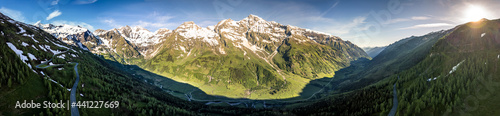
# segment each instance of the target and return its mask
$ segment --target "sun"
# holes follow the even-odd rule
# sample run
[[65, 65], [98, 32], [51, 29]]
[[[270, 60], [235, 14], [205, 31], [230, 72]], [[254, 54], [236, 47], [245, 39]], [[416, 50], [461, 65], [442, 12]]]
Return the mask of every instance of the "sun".
[[483, 18], [489, 17], [487, 16], [489, 15], [487, 10], [485, 10], [482, 6], [476, 5], [470, 5], [465, 9], [464, 16], [463, 20], [468, 22], [471, 21], [475, 22], [481, 20]]

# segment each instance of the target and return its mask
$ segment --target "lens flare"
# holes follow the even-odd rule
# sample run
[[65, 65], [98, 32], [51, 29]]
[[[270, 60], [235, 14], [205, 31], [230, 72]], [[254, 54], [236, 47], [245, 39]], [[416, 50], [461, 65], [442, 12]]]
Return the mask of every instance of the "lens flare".
[[488, 16], [489, 14], [487, 10], [485, 10], [482, 6], [474, 5], [469, 5], [465, 11], [464, 13], [464, 17], [463, 20], [469, 22], [469, 21], [473, 21], [474, 22], [479, 21], [483, 18], [489, 17]]

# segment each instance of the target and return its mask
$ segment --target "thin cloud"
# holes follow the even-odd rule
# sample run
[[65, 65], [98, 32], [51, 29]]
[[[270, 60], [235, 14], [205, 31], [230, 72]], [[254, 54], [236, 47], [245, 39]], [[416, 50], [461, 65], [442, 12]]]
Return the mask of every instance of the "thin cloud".
[[389, 21], [388, 21], [385, 23], [383, 24], [392, 24], [397, 23], [410, 21], [423, 20], [427, 20], [431, 19], [430, 17], [420, 16], [414, 16], [410, 18], [399, 18], [393, 19]]
[[25, 22], [26, 19], [25, 18], [23, 15], [23, 13], [19, 11], [10, 9], [3, 7], [1, 7], [0, 10], [1, 14], [2, 12], [3, 14], [8, 16], [13, 19], [21, 22]]
[[72, 3], [77, 4], [82, 4], [80, 5], [85, 4], [91, 4], [97, 2], [97, 0], [77, 0]]
[[57, 5], [60, 0], [55, 0], [51, 2], [51, 5]]
[[170, 26], [170, 24], [166, 23], [150, 22], [139, 20], [140, 21], [136, 22], [136, 26], [138, 26], [146, 28], [164, 28], [168, 26]]
[[335, 10], [336, 6], [341, 4], [340, 1], [334, 1], [328, 9], [319, 9], [316, 7], [308, 4], [304, 4], [299, 2], [284, 2], [266, 1], [265, 4], [269, 4], [269, 12], [261, 14], [256, 14], [268, 21], [275, 21], [284, 25], [290, 25], [297, 26], [301, 28], [306, 28], [311, 29], [317, 31], [324, 32], [332, 35], [339, 36], [349, 35], [358, 30], [363, 30], [367, 28], [363, 25], [367, 20], [366, 16], [360, 16], [345, 20], [338, 20], [331, 18], [326, 17], [329, 12]]
[[444, 23], [432, 23], [428, 24], [423, 24], [415, 25], [410, 27], [400, 28], [400, 30], [411, 29], [427, 28], [439, 27], [452, 26], [452, 24]]
[[117, 24], [114, 19], [104, 19], [102, 20], [101, 21], [101, 22], [106, 24], [115, 28], [121, 27], [121, 25]]
[[326, 32], [331, 33], [335, 35], [342, 35], [347, 34], [351, 32], [356, 30], [359, 31], [365, 30], [368, 28], [364, 27], [360, 27], [361, 25], [365, 23], [366, 17], [362, 17], [362, 16], [354, 19], [350, 22], [345, 24], [346, 25], [340, 25], [339, 27], [333, 26], [327, 29], [318, 29], [321, 30], [326, 30]]
[[146, 17], [149, 19], [154, 19], [148, 21], [140, 20], [136, 22], [135, 21], [135, 26], [138, 26], [153, 30], [155, 30], [161, 28], [165, 28], [177, 25], [174, 23], [170, 22], [170, 19], [176, 18], [175, 17], [168, 15], [163, 15], [157, 12], [153, 12]]
[[211, 21], [203, 21], [197, 25], [200, 25], [198, 26], [205, 27], [212, 26], [218, 23], [219, 22]]
[[49, 20], [56, 17], [61, 15], [63, 13], [58, 10], [53, 11], [55, 12], [50, 13], [48, 17], [47, 16], [46, 20]]
[[420, 16], [415, 16], [410, 19], [415, 20], [426, 20], [430, 19], [430, 17]]
[[337, 0], [329, 9], [322, 13], [321, 14], [320, 16], [324, 16], [325, 14], [329, 12], [334, 8], [340, 3], [340, 0]]
[[410, 21], [410, 19], [401, 18], [398, 18], [390, 20], [383, 24], [392, 24], [402, 22]]

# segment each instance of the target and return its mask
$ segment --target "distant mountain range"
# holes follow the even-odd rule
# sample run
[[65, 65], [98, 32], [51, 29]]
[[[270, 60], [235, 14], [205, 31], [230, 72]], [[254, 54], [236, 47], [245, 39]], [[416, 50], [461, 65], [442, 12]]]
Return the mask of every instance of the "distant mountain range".
[[383, 47], [364, 47], [362, 48], [368, 55], [369, 56], [372, 58], [374, 58], [376, 56], [386, 48], [386, 46], [381, 46]]
[[[290, 90], [291, 86], [304, 86], [309, 80], [313, 79], [333, 76], [335, 71], [348, 66], [350, 62], [359, 58], [369, 57], [362, 49], [348, 41], [344, 41], [338, 37], [319, 32], [288, 25], [283, 25], [273, 21], [267, 21], [255, 15], [251, 15], [239, 21], [228, 19], [220, 21], [217, 25], [202, 28], [193, 22], [185, 22], [174, 30], [162, 29], [153, 32], [141, 27], [132, 27], [128, 26], [107, 30], [97, 29], [93, 34], [83, 27], [66, 25], [56, 26], [49, 24], [34, 24], [44, 30], [67, 43], [87, 49], [95, 54], [101, 55], [108, 59], [127, 64], [137, 65], [145, 69], [181, 82], [186, 82], [200, 88], [209, 94], [233, 97], [258, 98], [292, 97], [298, 95], [299, 90]], [[201, 86], [223, 86], [216, 89]], [[238, 90], [227, 94], [226, 92], [234, 89]], [[287, 92], [279, 92], [283, 89]]]

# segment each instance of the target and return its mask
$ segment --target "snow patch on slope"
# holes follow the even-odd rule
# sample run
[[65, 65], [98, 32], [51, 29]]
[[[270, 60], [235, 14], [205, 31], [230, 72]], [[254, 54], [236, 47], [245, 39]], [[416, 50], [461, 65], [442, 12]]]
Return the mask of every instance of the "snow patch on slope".
[[42, 45], [38, 45], [43, 51], [47, 51]]
[[29, 53], [27, 53], [29, 58], [33, 60], [37, 60], [37, 59], [33, 54]]
[[450, 70], [449, 74], [450, 74], [456, 71], [458, 67], [459, 66], [466, 60], [464, 60], [462, 61], [452, 68], [452, 70]]
[[185, 53], [186, 53], [186, 49], [182, 46], [179, 46], [180, 50], [181, 50]]
[[439, 77], [433, 77], [435, 78], [430, 78], [426, 80], [429, 82], [437, 79]]
[[7, 44], [10, 48], [12, 50], [18, 55], [23, 62], [31, 68], [31, 66], [27, 63], [28, 59], [29, 58], [23, 55], [23, 51], [18, 49], [10, 42], [6, 42]]
[[62, 55], [57, 56], [58, 58], [65, 59], [65, 54], [60, 54]]
[[54, 42], [51, 42], [54, 44], [59, 47], [60, 47], [64, 48], [69, 49], [68, 47], [58, 44]]
[[226, 54], [225, 50], [221, 47], [220, 46], [219, 51], [221, 54]]
[[28, 44], [24, 42], [22, 42], [21, 45], [25, 47], [29, 45], [30, 44]]
[[32, 47], [36, 50], [38, 50], [34, 45], [30, 46]]
[[87, 51], [89, 51], [89, 48], [88, 50], [85, 46], [84, 48], [81, 42], [79, 42], [77, 43], [79, 47]]
[[19, 27], [20, 31], [19, 33], [18, 31], [18, 34], [25, 33], [27, 31], [25, 30], [20, 26], [17, 24], [15, 24]]
[[45, 45], [44, 44], [45, 49], [49, 50], [50, 51], [54, 54], [58, 54], [63, 52], [58, 50], [53, 50], [49, 47], [51, 46]]

